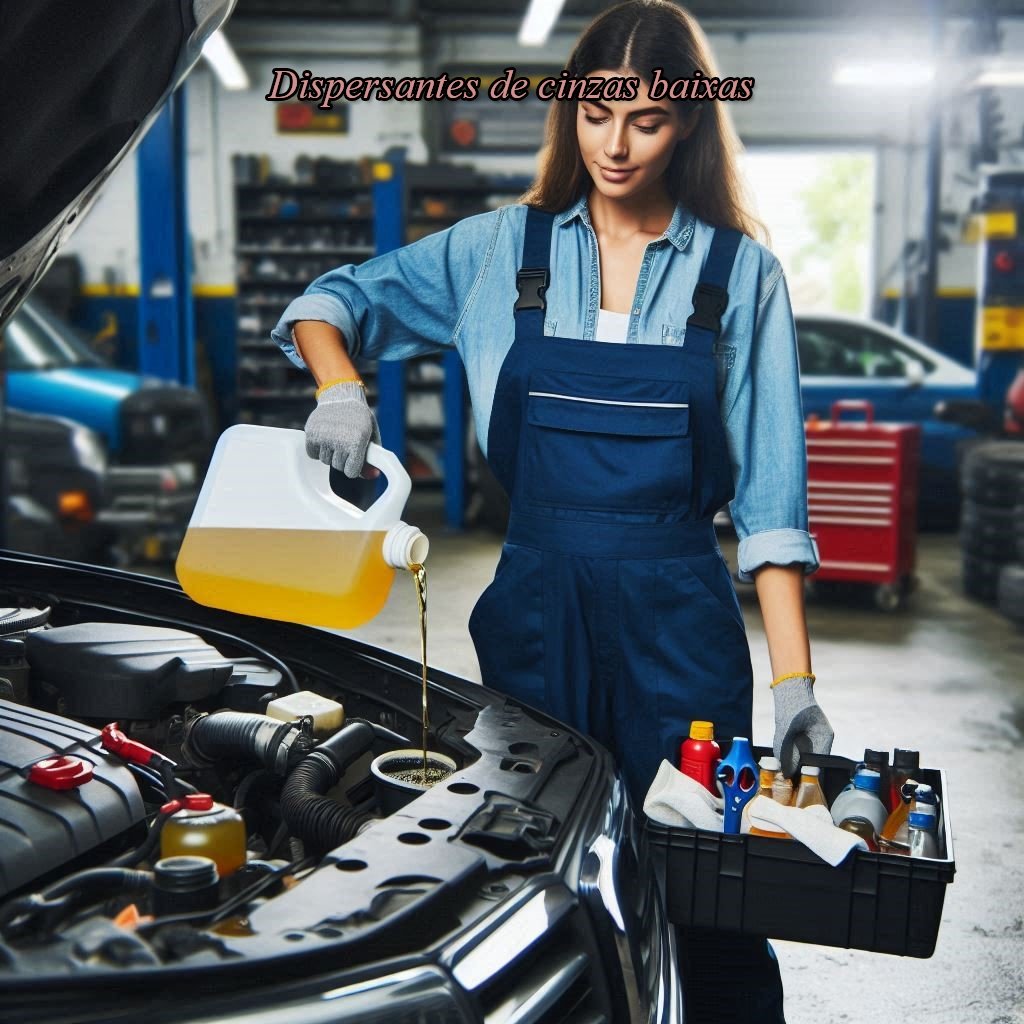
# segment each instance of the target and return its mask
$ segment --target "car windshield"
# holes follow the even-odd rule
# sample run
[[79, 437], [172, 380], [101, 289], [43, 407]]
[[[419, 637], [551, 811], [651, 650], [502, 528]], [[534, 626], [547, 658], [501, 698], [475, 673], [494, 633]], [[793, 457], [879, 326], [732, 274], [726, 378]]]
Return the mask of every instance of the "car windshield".
[[904, 345], [888, 335], [854, 323], [809, 320], [798, 318], [797, 325], [800, 367], [802, 376], [836, 376], [871, 379], [890, 378], [906, 378], [911, 363], [919, 363], [927, 374], [935, 369], [936, 364], [921, 353]]
[[97, 367], [106, 365], [71, 328], [36, 299], [24, 304], [3, 329], [6, 357], [6, 366], [9, 371], [32, 371], [81, 367]]

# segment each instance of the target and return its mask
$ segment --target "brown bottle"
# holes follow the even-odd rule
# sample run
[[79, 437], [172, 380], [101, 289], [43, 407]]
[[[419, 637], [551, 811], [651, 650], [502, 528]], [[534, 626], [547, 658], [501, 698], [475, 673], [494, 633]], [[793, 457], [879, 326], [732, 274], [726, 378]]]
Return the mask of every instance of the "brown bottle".
[[819, 806], [828, 807], [826, 799], [819, 780], [820, 768], [812, 766], [802, 768], [800, 784], [795, 796], [793, 805], [798, 808], [805, 808], [813, 806]]

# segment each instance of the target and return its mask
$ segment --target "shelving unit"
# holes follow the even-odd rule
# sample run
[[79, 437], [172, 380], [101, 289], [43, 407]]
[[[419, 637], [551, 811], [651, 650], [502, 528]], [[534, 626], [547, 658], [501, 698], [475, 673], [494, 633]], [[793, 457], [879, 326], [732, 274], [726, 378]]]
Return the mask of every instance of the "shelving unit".
[[[239, 420], [301, 429], [314, 406], [309, 376], [284, 360], [269, 334], [283, 308], [316, 277], [345, 262], [356, 263], [398, 247], [515, 197], [525, 184], [517, 179], [493, 183], [465, 169], [447, 165], [408, 165], [399, 151], [372, 165], [372, 180], [331, 184], [290, 182], [277, 179], [264, 183], [236, 182]], [[443, 487], [446, 523], [452, 528], [463, 527], [466, 498], [465, 454], [468, 404], [463, 367], [455, 351], [406, 361], [359, 361], [358, 368], [367, 384], [367, 400], [375, 409], [384, 445], [396, 453], [409, 470], [415, 487]], [[370, 163], [348, 166], [348, 174], [368, 174]], [[431, 396], [441, 397], [437, 407], [432, 407]]]

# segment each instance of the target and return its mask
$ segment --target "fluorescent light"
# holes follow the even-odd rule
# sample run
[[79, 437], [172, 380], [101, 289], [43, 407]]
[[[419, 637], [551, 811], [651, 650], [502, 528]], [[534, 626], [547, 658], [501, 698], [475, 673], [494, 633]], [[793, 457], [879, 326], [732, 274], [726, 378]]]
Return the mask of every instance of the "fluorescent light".
[[518, 44], [525, 46], [541, 46], [546, 43], [563, 7], [564, 0], [531, 0], [518, 34]]
[[845, 65], [836, 69], [833, 78], [835, 84], [868, 87], [875, 86], [881, 88], [923, 86], [929, 84], [935, 76], [935, 67], [929, 63], [894, 62], [892, 63], [869, 63]]
[[244, 68], [239, 61], [226, 36], [218, 29], [206, 41], [202, 50], [202, 55], [212, 67], [223, 87], [228, 90], [244, 90], [250, 88], [250, 81]]
[[976, 86], [1024, 86], [1024, 68], [1016, 69], [991, 70], [981, 73], [972, 84]]

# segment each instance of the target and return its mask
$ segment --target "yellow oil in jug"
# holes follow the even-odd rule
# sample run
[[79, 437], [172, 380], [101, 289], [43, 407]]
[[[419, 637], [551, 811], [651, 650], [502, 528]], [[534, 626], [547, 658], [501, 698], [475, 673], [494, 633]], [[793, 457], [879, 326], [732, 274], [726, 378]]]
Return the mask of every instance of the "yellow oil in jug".
[[374, 617], [384, 607], [395, 573], [381, 558], [385, 531], [342, 531], [201, 527], [188, 529], [175, 566], [179, 581], [189, 596], [201, 604], [257, 616], [338, 629], [356, 628]]
[[244, 821], [239, 813], [230, 807], [214, 802], [208, 794], [192, 794], [184, 798], [184, 808], [173, 815], [165, 822], [160, 835], [161, 858], [180, 856], [201, 856], [210, 858], [216, 863], [218, 874], [222, 879], [233, 873], [246, 862], [246, 835]]

